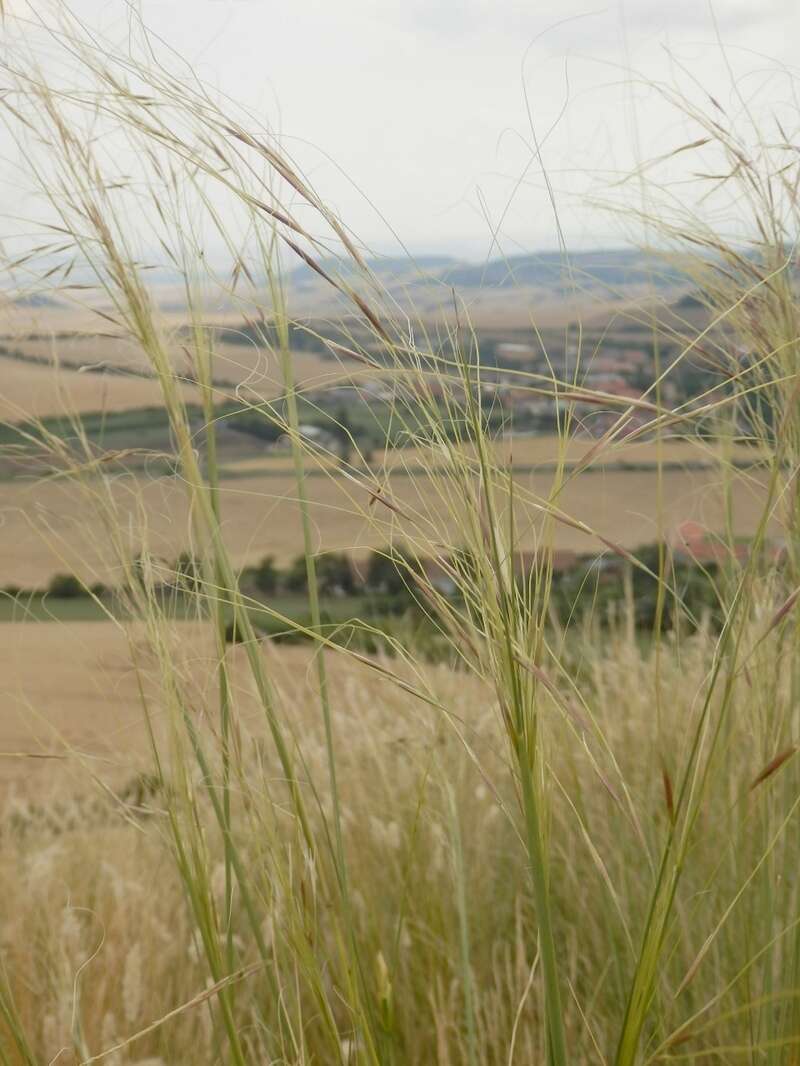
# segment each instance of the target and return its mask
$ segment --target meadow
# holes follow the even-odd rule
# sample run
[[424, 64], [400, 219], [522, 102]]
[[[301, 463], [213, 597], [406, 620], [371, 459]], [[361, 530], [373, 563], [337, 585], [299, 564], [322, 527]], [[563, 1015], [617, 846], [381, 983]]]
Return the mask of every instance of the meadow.
[[[46, 597], [21, 621], [22, 598], [7, 590], [0, 633], [0, 1063], [6, 1066], [89, 1063], [383, 1066], [640, 1066], [668, 1062], [794, 1066], [800, 1052], [800, 764], [798, 760], [800, 528], [796, 265], [785, 238], [798, 224], [797, 157], [750, 125], [676, 99], [726, 197], [731, 174], [745, 243], [731, 241], [683, 204], [647, 219], [681, 260], [706, 319], [639, 397], [584, 388], [579, 376], [529, 374], [530, 391], [553, 405], [555, 433], [523, 436], [495, 418], [466, 301], [448, 289], [425, 307], [443, 319], [412, 321], [368, 264], [365, 250], [259, 121], [142, 54], [104, 48], [65, 10], [48, 40], [48, 75], [22, 40], [0, 62], [12, 90], [0, 97], [3, 117], [48, 214], [41, 225], [51, 239], [7, 266], [24, 310], [37, 281], [50, 300], [86, 298], [61, 337], [15, 331], [28, 359], [3, 361], [22, 376], [3, 409], [0, 584], [40, 590], [56, 572], [74, 575], [85, 594], [47, 620]], [[346, 621], [363, 640], [336, 640], [322, 590], [326, 554], [382, 552], [387, 582], [413, 592], [416, 620], [381, 633], [368, 612]], [[305, 263], [359, 327], [346, 347], [336, 332], [328, 361], [293, 351], [286, 260]], [[303, 427], [309, 383], [344, 368], [379, 379], [387, 398], [341, 411], [334, 444]], [[267, 555], [300, 562], [305, 615], [285, 618], [282, 593], [253, 600], [243, 568]], [[181, 311], [159, 300], [142, 266], [143, 234], [163, 248], [180, 280]], [[690, 517], [712, 550], [690, 570], [705, 596], [691, 603], [673, 531]], [[564, 548], [594, 557], [573, 603], [556, 594], [556, 559]], [[209, 305], [259, 338], [257, 365], [216, 335]], [[704, 361], [703, 391], [683, 401], [666, 387], [691, 361]], [[231, 271], [212, 272], [202, 251], [209, 233], [229, 250]], [[136, 376], [78, 373], [83, 360], [116, 359]], [[264, 637], [259, 613], [303, 639], [296, 645]], [[367, 450], [354, 430], [371, 421], [385, 439]], [[637, 617], [637, 590], [645, 581], [651, 598], [646, 630]], [[232, 433], [225, 421], [245, 415], [265, 436]], [[38, 372], [55, 375], [17, 419]], [[611, 572], [623, 592], [611, 605], [602, 595]], [[586, 408], [603, 413], [600, 430], [586, 434]], [[114, 345], [100, 335], [96, 315], [113, 325]], [[651, 316], [654, 352], [663, 319]], [[190, 575], [175, 561], [190, 551]]]

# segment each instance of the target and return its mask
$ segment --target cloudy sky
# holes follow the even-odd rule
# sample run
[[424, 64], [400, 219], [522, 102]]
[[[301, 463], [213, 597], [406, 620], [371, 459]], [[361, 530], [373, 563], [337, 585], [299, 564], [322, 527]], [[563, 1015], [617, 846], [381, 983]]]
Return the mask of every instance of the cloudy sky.
[[[646, 81], [677, 85], [700, 103], [708, 91], [736, 113], [745, 101], [763, 109], [790, 98], [794, 46], [800, 38], [800, 4], [792, 0], [566, 0], [138, 0], [149, 29], [188, 60], [208, 84], [256, 109], [282, 137], [315, 184], [366, 242], [379, 251], [391, 250], [394, 231], [413, 252], [433, 251], [481, 257], [490, 246], [490, 234], [496, 228], [504, 252], [556, 246], [557, 234], [543, 163], [566, 235], [572, 247], [621, 242], [620, 224], [587, 203], [641, 160], [666, 152], [698, 135]], [[127, 31], [126, 0], [73, 0], [71, 7], [89, 26], [122, 45]], [[22, 11], [27, 0], [7, 0], [12, 11]]]

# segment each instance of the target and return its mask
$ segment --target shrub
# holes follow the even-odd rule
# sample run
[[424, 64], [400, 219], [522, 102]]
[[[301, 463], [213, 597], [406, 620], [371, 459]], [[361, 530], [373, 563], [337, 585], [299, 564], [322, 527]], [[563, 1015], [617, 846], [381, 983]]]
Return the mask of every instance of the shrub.
[[190, 552], [184, 551], [179, 556], [174, 565], [176, 585], [182, 590], [190, 593], [197, 592], [201, 578], [201, 565]]
[[55, 574], [51, 579], [47, 588], [47, 594], [55, 598], [66, 599], [71, 599], [86, 596], [87, 592], [85, 587], [78, 578], [70, 574]]
[[278, 589], [280, 578], [280, 572], [275, 563], [274, 555], [267, 555], [261, 561], [251, 572], [253, 581], [257, 589], [261, 592], [270, 595], [275, 593]]
[[409, 593], [408, 577], [403, 563], [411, 561], [411, 554], [401, 546], [389, 546], [385, 549], [372, 551], [368, 559], [365, 584], [368, 590], [392, 596], [403, 596]]
[[[316, 556], [315, 561], [318, 589], [321, 595], [337, 595], [341, 596], [352, 595], [357, 591], [355, 571], [348, 553], [325, 552]], [[287, 588], [296, 592], [306, 591], [308, 587], [306, 561], [304, 555], [298, 555], [292, 563], [287, 574], [286, 581]]]

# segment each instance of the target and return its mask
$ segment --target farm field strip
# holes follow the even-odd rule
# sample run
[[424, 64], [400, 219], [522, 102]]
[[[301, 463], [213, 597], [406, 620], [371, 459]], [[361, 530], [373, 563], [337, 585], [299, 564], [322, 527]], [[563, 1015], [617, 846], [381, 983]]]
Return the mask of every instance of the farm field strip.
[[[0, 499], [0, 586], [43, 587], [54, 573], [71, 570], [91, 581], [116, 582], [104, 528], [82, 495], [58, 481], [41, 482], [4, 482]], [[557, 501], [562, 511], [629, 549], [652, 542], [686, 519], [697, 519], [716, 532], [725, 528], [724, 502], [718, 471], [666, 469], [662, 472], [664, 529], [657, 529], [657, 484], [650, 470], [610, 470], [569, 477]], [[288, 470], [267, 475], [260, 472], [222, 481], [223, 528], [236, 565], [246, 565], [272, 553], [281, 565], [296, 557], [302, 540], [294, 479]], [[131, 556], [141, 548], [144, 535], [154, 553], [171, 560], [190, 546], [188, 503], [179, 477], [143, 478], [122, 474], [111, 483], [118, 525]], [[363, 551], [386, 544], [392, 532], [409, 535], [398, 515], [378, 504], [371, 506], [368, 489], [330, 470], [329, 476], [315, 476], [310, 504], [316, 549]], [[442, 528], [447, 526], [434, 483], [420, 475], [394, 478], [390, 484], [394, 500], [406, 512], [413, 511]], [[731, 493], [736, 535], [750, 536], [756, 528], [761, 500], [760, 474], [736, 478]], [[556, 547], [584, 552], [604, 550], [599, 541], [565, 524], [556, 524]], [[541, 515], [519, 516], [520, 549], [534, 548], [541, 523]], [[546, 499], [551, 489], [552, 475], [534, 472], [517, 478], [526, 490]]]

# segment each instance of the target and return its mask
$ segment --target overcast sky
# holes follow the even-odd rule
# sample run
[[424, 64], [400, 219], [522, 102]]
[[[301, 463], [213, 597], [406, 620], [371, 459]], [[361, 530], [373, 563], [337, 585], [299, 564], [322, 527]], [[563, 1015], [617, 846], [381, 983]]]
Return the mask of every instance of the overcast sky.
[[[574, 247], [623, 242], [618, 224], [585, 203], [637, 161], [670, 150], [698, 134], [639, 81], [640, 77], [678, 84], [700, 101], [703, 88], [734, 109], [741, 107], [734, 90], [766, 107], [789, 96], [789, 80], [779, 67], [791, 65], [800, 35], [800, 3], [791, 0], [623, 0], [223, 0], [139, 0], [144, 20], [153, 32], [182, 54], [208, 83], [260, 111], [355, 231], [377, 250], [389, 251], [394, 230], [413, 252], [433, 251], [481, 257], [488, 250], [491, 228], [500, 225], [503, 252], [556, 246], [556, 229], [540, 163], [534, 157], [532, 126], [539, 141], [568, 242]], [[125, 0], [73, 0], [71, 7], [94, 29], [123, 44], [127, 25]], [[5, 0], [20, 12], [27, 0]]]

